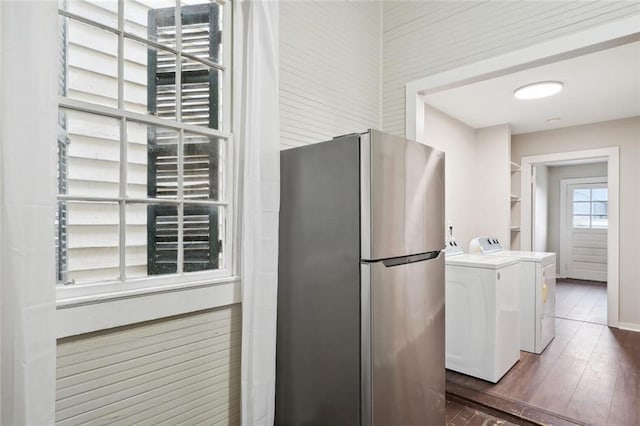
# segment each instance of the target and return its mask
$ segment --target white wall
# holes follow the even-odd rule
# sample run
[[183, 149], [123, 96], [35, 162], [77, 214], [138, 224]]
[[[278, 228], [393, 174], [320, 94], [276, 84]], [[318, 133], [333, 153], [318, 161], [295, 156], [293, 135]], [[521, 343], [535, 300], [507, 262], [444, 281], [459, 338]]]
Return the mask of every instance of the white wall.
[[620, 215], [619, 219], [620, 229], [620, 270], [619, 317], [621, 323], [633, 326], [640, 327], [640, 264], [640, 226], [638, 222], [640, 215], [640, 166], [640, 117], [637, 117], [582, 126], [571, 127], [552, 131], [531, 133], [513, 136], [512, 159], [519, 163], [522, 156], [546, 154], [615, 146], [620, 146]]
[[497, 126], [476, 130], [438, 110], [427, 105], [425, 109], [425, 138], [423, 142], [445, 152], [445, 183], [446, 187], [445, 204], [445, 220], [452, 223], [456, 240], [462, 245], [463, 250], [467, 252], [471, 239], [480, 235], [495, 236], [508, 245], [509, 239], [510, 201], [509, 197], [510, 181], [510, 131], [507, 125]]
[[560, 212], [560, 207], [561, 203], [560, 196], [561, 191], [560, 182], [561, 179], [575, 178], [598, 177], [607, 176], [607, 162], [599, 163], [564, 166], [552, 166], [548, 167], [548, 229], [547, 235], [548, 251], [556, 253], [557, 267], [556, 271], [560, 271], [560, 225], [561, 221]]
[[280, 5], [280, 108], [282, 149], [327, 140], [339, 135], [364, 131], [370, 128], [381, 129], [380, 95], [381, 49], [381, 2], [354, 1], [348, 2], [282, 1]]
[[475, 205], [471, 207], [477, 220], [477, 236], [490, 236], [497, 237], [506, 248], [510, 248], [510, 165], [511, 133], [508, 125], [500, 125], [476, 130], [476, 146], [474, 162], [475, 172], [474, 177], [471, 181], [471, 188], [475, 196]]
[[470, 240], [476, 236], [475, 217], [473, 206], [473, 190], [469, 188], [469, 182], [473, 182], [476, 177], [474, 165], [476, 149], [475, 144], [475, 130], [434, 108], [426, 105], [425, 112], [425, 140], [421, 141], [437, 149], [445, 152], [445, 224], [452, 223], [454, 236], [465, 252], [467, 252]]
[[534, 198], [535, 204], [534, 209], [533, 224], [534, 230], [533, 251], [547, 252], [548, 241], [547, 237], [548, 233], [548, 178], [549, 174], [548, 167], [544, 165], [535, 166], [535, 187]]
[[640, 14], [640, 3], [615, 1], [575, 2], [553, 1], [503, 2], [383, 1], [383, 129], [395, 134], [403, 135], [405, 131], [404, 118], [404, 85], [408, 82], [539, 43], [628, 16]]

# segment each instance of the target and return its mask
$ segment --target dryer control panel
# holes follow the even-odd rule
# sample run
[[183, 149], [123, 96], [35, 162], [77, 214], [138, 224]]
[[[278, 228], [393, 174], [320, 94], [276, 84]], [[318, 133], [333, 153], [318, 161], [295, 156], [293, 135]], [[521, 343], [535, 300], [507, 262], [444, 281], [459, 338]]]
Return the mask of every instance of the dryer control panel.
[[472, 240], [470, 244], [469, 253], [490, 253], [497, 252], [505, 250], [498, 239], [493, 237], [477, 237]]

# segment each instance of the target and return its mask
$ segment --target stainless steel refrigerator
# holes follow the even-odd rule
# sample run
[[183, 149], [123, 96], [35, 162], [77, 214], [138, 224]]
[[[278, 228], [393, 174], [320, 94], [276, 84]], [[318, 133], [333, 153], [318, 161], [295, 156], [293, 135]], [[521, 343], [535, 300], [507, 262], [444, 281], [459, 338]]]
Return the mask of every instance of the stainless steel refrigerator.
[[445, 404], [444, 253], [444, 154], [426, 145], [371, 130], [365, 133], [343, 136], [324, 142], [281, 152], [281, 186], [276, 381], [276, 425], [443, 425]]

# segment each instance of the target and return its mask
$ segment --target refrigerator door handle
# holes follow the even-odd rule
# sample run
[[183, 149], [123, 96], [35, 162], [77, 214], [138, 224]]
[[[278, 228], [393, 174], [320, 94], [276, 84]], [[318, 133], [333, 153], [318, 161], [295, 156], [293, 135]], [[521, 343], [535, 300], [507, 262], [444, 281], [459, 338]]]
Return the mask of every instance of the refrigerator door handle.
[[395, 257], [391, 258], [382, 259], [366, 261], [362, 261], [362, 263], [375, 263], [379, 262], [383, 263], [385, 267], [392, 267], [414, 263], [436, 259], [444, 252], [444, 249], [440, 250], [432, 251], [429, 252], [412, 255]]

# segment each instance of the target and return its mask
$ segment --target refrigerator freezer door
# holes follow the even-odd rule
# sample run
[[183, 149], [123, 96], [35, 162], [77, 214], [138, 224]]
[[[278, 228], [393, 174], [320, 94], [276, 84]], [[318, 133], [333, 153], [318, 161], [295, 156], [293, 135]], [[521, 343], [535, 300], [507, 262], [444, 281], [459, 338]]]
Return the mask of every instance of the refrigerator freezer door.
[[[364, 335], [362, 360], [363, 414], [363, 424], [367, 424], [370, 418], [373, 425], [443, 425], [445, 404], [445, 323], [444, 254], [430, 260], [388, 267], [382, 262], [362, 264], [363, 289], [362, 324], [370, 339], [369, 345]], [[371, 401], [370, 406], [365, 405], [367, 401]], [[366, 305], [367, 294], [370, 301]]]
[[445, 239], [444, 208], [444, 153], [422, 144], [372, 130], [361, 137], [361, 171], [362, 259], [374, 260], [440, 250]]

